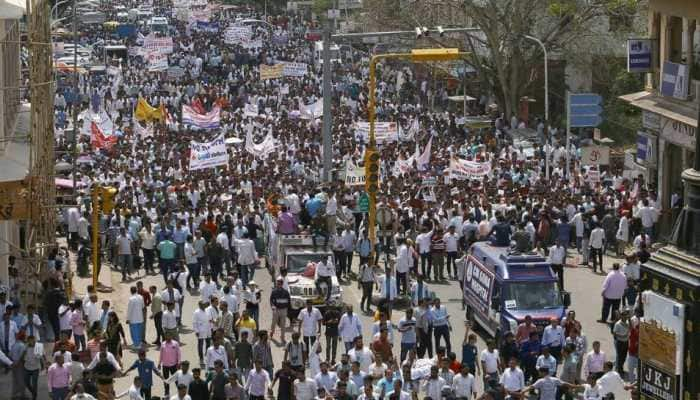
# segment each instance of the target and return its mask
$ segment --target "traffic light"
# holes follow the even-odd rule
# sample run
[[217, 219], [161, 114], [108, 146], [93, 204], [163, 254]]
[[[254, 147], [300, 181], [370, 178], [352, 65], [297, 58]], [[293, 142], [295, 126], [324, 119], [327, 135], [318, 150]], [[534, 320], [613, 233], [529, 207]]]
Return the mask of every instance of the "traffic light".
[[365, 189], [367, 193], [374, 195], [377, 193], [379, 186], [380, 173], [379, 158], [380, 158], [379, 153], [375, 150], [366, 150], [364, 163], [365, 165]]
[[116, 188], [110, 187], [104, 187], [101, 192], [102, 196], [102, 209], [103, 213], [107, 214], [111, 213], [114, 208], [114, 199], [118, 191]]

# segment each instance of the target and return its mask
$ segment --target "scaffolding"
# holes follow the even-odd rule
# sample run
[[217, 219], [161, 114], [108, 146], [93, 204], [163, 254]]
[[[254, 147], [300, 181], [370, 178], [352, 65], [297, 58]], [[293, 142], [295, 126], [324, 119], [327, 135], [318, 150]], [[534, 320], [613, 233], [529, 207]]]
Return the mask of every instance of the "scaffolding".
[[30, 175], [29, 180], [31, 201], [33, 205], [27, 225], [25, 268], [20, 268], [18, 277], [25, 296], [22, 300], [24, 304], [36, 303], [41, 289], [38, 281], [45, 276], [48, 255], [56, 248], [56, 209], [55, 205], [56, 193], [54, 171], [55, 166], [54, 141], [54, 90], [49, 2], [43, 0], [29, 0], [27, 12], [27, 34], [29, 54], [29, 72], [31, 113], [30, 146]]

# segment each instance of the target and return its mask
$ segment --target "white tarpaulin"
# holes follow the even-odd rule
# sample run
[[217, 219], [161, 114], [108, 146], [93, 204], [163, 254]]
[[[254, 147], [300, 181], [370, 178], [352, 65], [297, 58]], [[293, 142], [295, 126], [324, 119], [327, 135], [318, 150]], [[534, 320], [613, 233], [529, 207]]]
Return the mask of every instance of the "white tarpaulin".
[[[395, 122], [375, 122], [375, 139], [378, 146], [385, 142], [392, 142], [398, 140], [398, 124]], [[360, 136], [364, 142], [368, 142], [369, 138], [369, 122], [363, 121], [359, 121], [355, 123], [355, 128], [356, 134]]]
[[229, 157], [226, 147], [224, 134], [222, 133], [210, 142], [201, 142], [191, 141], [190, 148], [190, 160], [189, 169], [190, 171], [215, 167], [217, 166], [228, 165]]

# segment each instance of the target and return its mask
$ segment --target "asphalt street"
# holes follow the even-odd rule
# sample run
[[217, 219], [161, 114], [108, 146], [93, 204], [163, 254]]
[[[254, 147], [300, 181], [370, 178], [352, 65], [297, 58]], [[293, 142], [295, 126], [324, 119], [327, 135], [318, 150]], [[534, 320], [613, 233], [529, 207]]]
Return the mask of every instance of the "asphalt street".
[[[565, 268], [565, 289], [571, 292], [572, 300], [571, 309], [575, 310], [589, 345], [595, 340], [599, 340], [603, 351], [608, 355], [608, 360], [614, 360], [614, 349], [610, 328], [606, 325], [597, 323], [600, 313], [601, 301], [600, 292], [604, 275], [593, 273], [589, 268], [575, 267]], [[465, 333], [465, 316], [461, 303], [461, 292], [457, 281], [435, 283], [429, 282], [429, 286], [447, 307], [450, 317], [452, 328], [451, 336], [453, 349], [461, 360], [461, 343]], [[184, 328], [180, 336], [182, 347], [183, 359], [189, 360], [195, 367], [198, 363], [195, 335], [191, 330], [192, 316], [199, 298], [198, 292], [185, 293], [183, 312]], [[129, 294], [129, 287], [136, 284], [136, 279], [125, 283], [120, 282], [121, 274], [115, 270], [106, 279], [111, 279], [114, 290], [110, 293], [99, 293], [99, 299], [110, 299], [123, 323]], [[271, 286], [271, 277], [267, 270], [261, 268], [256, 271], [254, 279], [263, 290], [263, 298], [260, 315], [260, 329], [270, 329], [271, 317], [268, 298]], [[361, 295], [361, 291], [354, 282], [343, 286], [343, 299], [346, 304], [351, 304], [358, 312]], [[280, 367], [283, 357], [283, 347], [277, 334], [272, 343], [275, 368]], [[128, 389], [136, 372], [132, 371], [129, 375], [115, 380], [115, 392], [120, 393]], [[152, 285], [164, 287], [163, 277], [159, 275], [143, 276], [142, 272], [139, 276], [145, 287]], [[362, 322], [364, 337], [370, 338], [373, 317], [359, 313]], [[81, 297], [91, 279], [75, 278], [74, 283], [76, 294]], [[126, 370], [137, 357], [134, 351], [126, 350], [123, 362]], [[162, 396], [164, 392], [163, 383], [156, 377], [152, 395]], [[155, 338], [155, 331], [153, 323], [149, 318], [147, 329], [147, 342], [153, 342]], [[154, 361], [158, 362], [158, 349], [151, 345], [148, 349], [148, 357]], [[479, 351], [486, 347], [484, 333], [477, 329]], [[621, 261], [607, 256], [605, 260], [606, 272], [613, 263]], [[396, 310], [391, 321], [396, 324], [403, 315], [403, 311]], [[10, 383], [10, 375], [0, 375], [0, 384]], [[396, 353], [398, 354], [400, 335], [397, 331], [394, 338]], [[45, 388], [45, 375], [41, 374], [41, 387]], [[48, 399], [47, 393], [42, 393], [39, 399]], [[358, 261], [356, 257], [353, 267], [357, 272]], [[105, 280], [105, 272], [99, 279]], [[128, 337], [128, 326], [124, 327]], [[481, 386], [479, 378], [476, 383]], [[321, 338], [324, 344], [325, 351], [325, 339]], [[174, 393], [173, 386], [170, 393]]]

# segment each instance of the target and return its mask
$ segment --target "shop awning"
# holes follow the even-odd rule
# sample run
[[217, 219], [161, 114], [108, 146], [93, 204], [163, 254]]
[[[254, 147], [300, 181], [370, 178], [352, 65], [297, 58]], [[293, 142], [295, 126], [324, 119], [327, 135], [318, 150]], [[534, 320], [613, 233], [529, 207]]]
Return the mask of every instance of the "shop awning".
[[620, 99], [629, 103], [634, 106], [644, 110], [658, 114], [672, 120], [678, 121], [693, 127], [698, 127], [697, 115], [697, 111], [694, 103], [675, 100], [662, 96], [650, 91], [640, 92], [619, 96]]
[[20, 19], [26, 12], [26, 2], [22, 0], [0, 0], [0, 19]]

